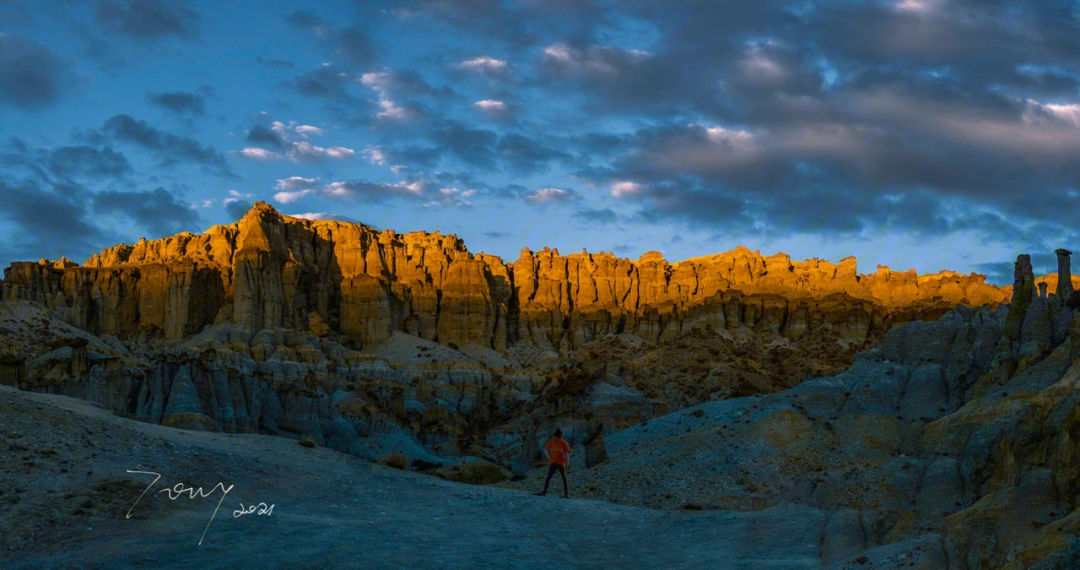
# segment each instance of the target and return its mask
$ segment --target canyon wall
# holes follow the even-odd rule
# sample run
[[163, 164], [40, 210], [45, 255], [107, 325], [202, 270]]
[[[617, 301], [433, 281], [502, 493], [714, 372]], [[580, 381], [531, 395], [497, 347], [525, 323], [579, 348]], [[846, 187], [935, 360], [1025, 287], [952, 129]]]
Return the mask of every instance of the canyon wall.
[[445, 344], [476, 344], [502, 351], [518, 343], [546, 350], [569, 351], [611, 333], [630, 333], [652, 342], [668, 340], [685, 331], [707, 326], [717, 331], [748, 329], [796, 340], [821, 326], [832, 327], [842, 342], [861, 344], [890, 321], [935, 318], [955, 305], [995, 305], [1006, 300], [1010, 292], [984, 282], [984, 276], [946, 272], [921, 276], [880, 267], [872, 274], [858, 275], [854, 257], [836, 264], [816, 259], [794, 263], [785, 253], [766, 257], [742, 247], [729, 252], [671, 264], [654, 251], [633, 262], [604, 252], [561, 255], [555, 250], [523, 251], [517, 261], [506, 263], [494, 256], [470, 253], [457, 236], [423, 232], [400, 234], [345, 222], [303, 220], [282, 215], [260, 202], [239, 223], [213, 227], [201, 235], [186, 234], [112, 247], [92, 257], [81, 267], [69, 261], [12, 264], [0, 285], [0, 301], [28, 300], [45, 305], [71, 325], [95, 334], [180, 340], [215, 324], [232, 324], [244, 343], [262, 329], [297, 329], [320, 333], [339, 332], [364, 347], [388, 339], [394, 329]]

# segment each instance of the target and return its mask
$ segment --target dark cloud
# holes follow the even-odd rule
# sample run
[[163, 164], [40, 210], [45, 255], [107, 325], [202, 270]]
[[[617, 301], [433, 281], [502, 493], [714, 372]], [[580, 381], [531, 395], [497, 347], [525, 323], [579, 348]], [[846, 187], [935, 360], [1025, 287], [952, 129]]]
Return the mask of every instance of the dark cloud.
[[359, 25], [344, 29], [340, 32], [337, 39], [336, 52], [355, 67], [367, 67], [376, 61], [375, 45], [363, 29]]
[[509, 134], [500, 138], [496, 150], [500, 158], [512, 172], [527, 174], [545, 171], [554, 160], [568, 160], [573, 157], [567, 152], [542, 144], [537, 141], [519, 134]]
[[284, 16], [286, 23], [295, 28], [313, 33], [325, 44], [333, 49], [334, 53], [354, 68], [366, 68], [375, 63], [376, 59], [376, 45], [360, 24], [339, 30], [335, 30], [322, 19], [310, 10], [300, 10], [289, 13]]
[[162, 131], [141, 120], [137, 120], [126, 114], [121, 114], [108, 119], [101, 128], [101, 133], [115, 141], [135, 144], [152, 152], [162, 159], [167, 166], [183, 162], [190, 162], [202, 165], [207, 170], [221, 176], [234, 177], [223, 155], [211, 147], [205, 146], [193, 139]]
[[276, 149], [283, 149], [285, 145], [285, 141], [276, 132], [262, 124], [257, 124], [248, 131], [246, 141], [254, 145]]
[[54, 184], [37, 180], [11, 180], [0, 178], [0, 193], [3, 197], [4, 206], [0, 210], [0, 218], [14, 225], [19, 239], [3, 240], [0, 244], [0, 263], [6, 264], [11, 261], [35, 261], [43, 257], [57, 259], [63, 256], [76, 257], [83, 255], [87, 256], [99, 248], [108, 234], [89, 222], [86, 216], [89, 194], [86, 188], [76, 184]]
[[290, 25], [299, 29], [314, 30], [321, 28], [325, 26], [324, 21], [310, 10], [298, 10], [285, 15], [284, 20]]
[[597, 209], [585, 208], [574, 213], [573, 217], [582, 221], [592, 224], [602, 225], [615, 223], [619, 218], [617, 214], [609, 208]]
[[[572, 154], [519, 133], [508, 133], [500, 136], [495, 130], [472, 127], [459, 121], [442, 121], [418, 132], [431, 142], [432, 146], [410, 145], [396, 148], [391, 146], [382, 147], [389, 161], [395, 164], [403, 164], [420, 168], [431, 168], [443, 157], [451, 157], [477, 169], [506, 171], [516, 174], [533, 174], [545, 171], [558, 161], [572, 162], [576, 157]], [[388, 136], [391, 145], [394, 137]]]
[[94, 178], [119, 177], [131, 172], [131, 166], [124, 155], [108, 147], [100, 149], [89, 146], [69, 146], [45, 151], [45, 163], [53, 172], [62, 176], [86, 176]]
[[168, 36], [191, 37], [197, 34], [200, 15], [188, 8], [186, 0], [101, 0], [96, 11], [96, 20], [111, 30], [132, 37], [142, 39], [156, 39]]
[[200, 94], [185, 92], [170, 92], [168, 93], [147, 93], [147, 100], [151, 103], [164, 109], [171, 112], [182, 115], [186, 114], [191, 115], [205, 115], [206, 109], [206, 103], [204, 98]]
[[[154, 238], [184, 230], [197, 230], [201, 218], [176, 195], [160, 188], [150, 191], [113, 190], [117, 182], [130, 186], [131, 168], [124, 156], [108, 147], [71, 146], [52, 149], [31, 149], [23, 141], [13, 140], [0, 156], [0, 194], [5, 204], [0, 209], [0, 220], [14, 227], [10, 231], [17, 239], [0, 240], [0, 265], [15, 260], [34, 260], [44, 257], [55, 259], [64, 256], [78, 260], [84, 259], [103, 248], [125, 239], [124, 233], [111, 228], [109, 223], [120, 218], [124, 227], [138, 227]], [[103, 186], [109, 190], [95, 191]]]
[[489, 169], [496, 168], [496, 154], [495, 147], [498, 141], [498, 136], [494, 131], [483, 129], [475, 129], [458, 122], [449, 122], [429, 132], [429, 138], [448, 153], [465, 163], [472, 166]]
[[236, 221], [242, 219], [247, 212], [253, 207], [253, 203], [246, 201], [234, 201], [226, 204], [225, 207], [227, 213], [231, 221]]
[[187, 230], [197, 230], [200, 218], [197, 212], [179, 200], [171, 193], [160, 187], [150, 191], [110, 191], [100, 192], [94, 195], [92, 211], [96, 214], [121, 215], [129, 218], [155, 235], [171, 235]]
[[69, 79], [70, 71], [68, 65], [49, 49], [36, 43], [22, 39], [7, 33], [0, 32], [0, 104], [4, 103], [27, 110], [37, 110], [57, 101], [64, 85]]
[[494, 239], [502, 239], [510, 236], [509, 232], [492, 231], [488, 231], [483, 233], [482, 235], [489, 238]]
[[353, 104], [358, 102], [350, 92], [350, 88], [355, 85], [355, 78], [331, 65], [322, 65], [312, 70], [304, 72], [294, 77], [289, 84], [299, 94], [305, 96], [332, 99], [341, 102]]

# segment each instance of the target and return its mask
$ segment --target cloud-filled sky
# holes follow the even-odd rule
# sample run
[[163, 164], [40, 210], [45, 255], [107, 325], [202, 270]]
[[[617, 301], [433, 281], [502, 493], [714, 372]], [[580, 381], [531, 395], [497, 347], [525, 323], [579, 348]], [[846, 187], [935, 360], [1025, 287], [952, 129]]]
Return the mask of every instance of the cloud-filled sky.
[[725, 1], [577, 0], [236, 1], [168, 0], [0, 0], [0, 263], [66, 256], [79, 261], [107, 246], [234, 222], [257, 199], [287, 214], [363, 222], [383, 229], [456, 232], [471, 248], [515, 260], [521, 247], [605, 251], [632, 258], [656, 249], [673, 261], [747, 246], [767, 254], [783, 250], [796, 259], [858, 257], [861, 273], [881, 264], [897, 269], [977, 271], [1007, 284], [1016, 254], [1032, 252], [1038, 271], [1052, 270], [1052, 249], [1077, 245], [1080, 210], [1080, 2], [1060, 0]]

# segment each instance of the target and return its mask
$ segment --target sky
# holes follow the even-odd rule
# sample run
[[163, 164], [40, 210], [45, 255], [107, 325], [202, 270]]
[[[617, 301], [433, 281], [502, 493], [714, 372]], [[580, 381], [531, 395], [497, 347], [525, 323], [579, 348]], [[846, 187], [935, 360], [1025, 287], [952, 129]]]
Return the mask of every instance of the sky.
[[470, 249], [516, 260], [522, 247], [612, 253], [633, 259], [655, 249], [671, 262], [746, 246], [767, 255], [783, 250], [795, 259], [857, 257], [863, 274], [885, 264], [896, 270], [980, 272], [997, 284], [1011, 283], [1015, 255], [1031, 253], [1038, 273], [1054, 270], [1053, 249], [1077, 245], [1080, 210], [1080, 1], [920, 0], [859, 1], [445, 0], [368, 1], [0, 0], [0, 264], [66, 256], [79, 262], [106, 247], [234, 222], [259, 199], [292, 216], [360, 222], [382, 229], [458, 234]]

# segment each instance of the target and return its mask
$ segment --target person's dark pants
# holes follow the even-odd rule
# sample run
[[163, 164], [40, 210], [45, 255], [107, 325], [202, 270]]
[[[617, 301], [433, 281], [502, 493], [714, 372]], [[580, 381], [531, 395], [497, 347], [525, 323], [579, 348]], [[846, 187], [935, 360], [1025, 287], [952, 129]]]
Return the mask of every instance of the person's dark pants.
[[569, 496], [567, 476], [567, 470], [566, 466], [554, 463], [551, 463], [549, 467], [549, 472], [547, 476], [542, 494], [546, 494], [551, 480], [554, 474], [558, 471], [561, 475], [564, 487], [564, 495]]

